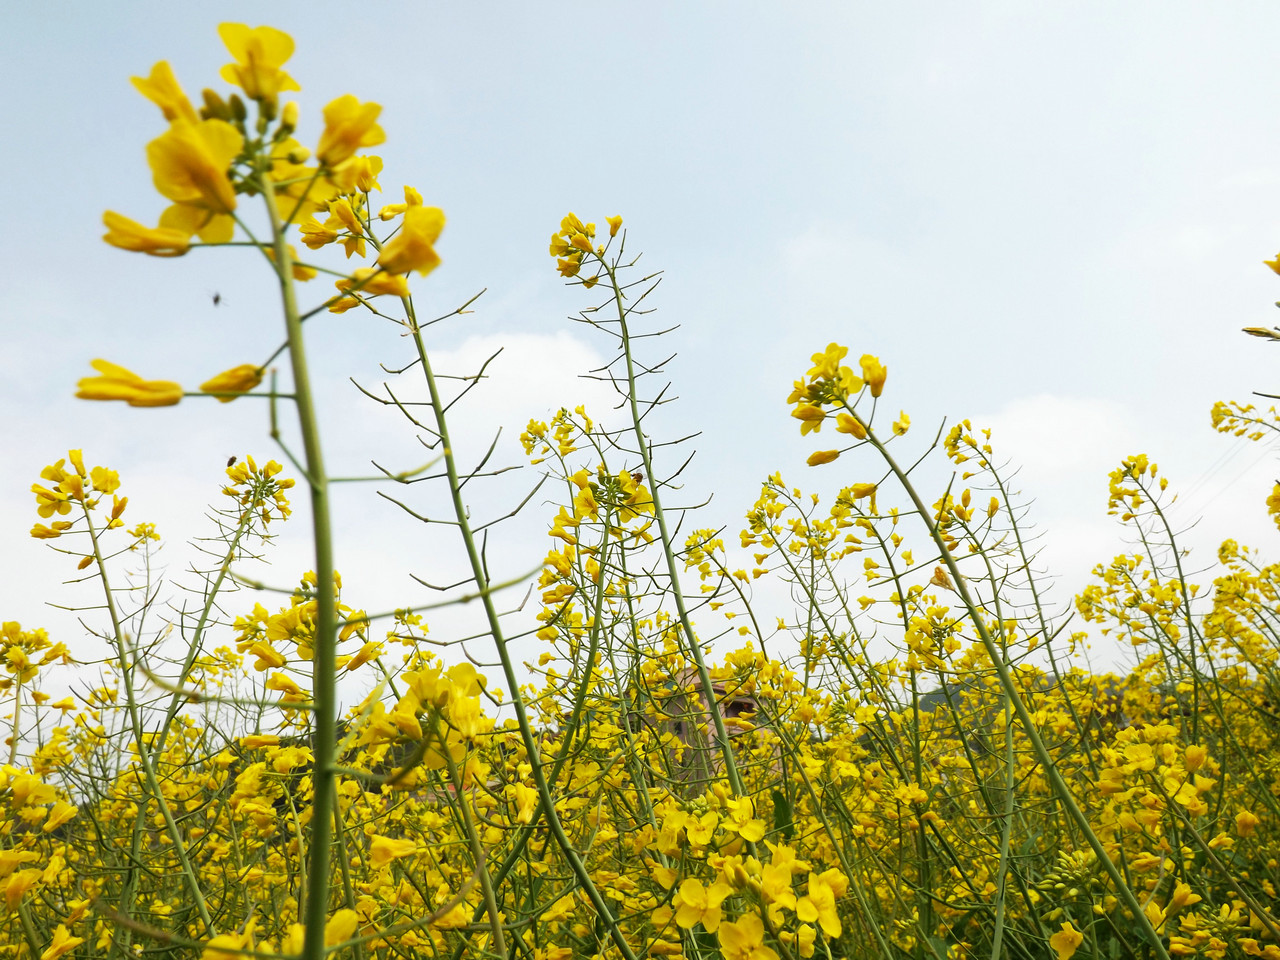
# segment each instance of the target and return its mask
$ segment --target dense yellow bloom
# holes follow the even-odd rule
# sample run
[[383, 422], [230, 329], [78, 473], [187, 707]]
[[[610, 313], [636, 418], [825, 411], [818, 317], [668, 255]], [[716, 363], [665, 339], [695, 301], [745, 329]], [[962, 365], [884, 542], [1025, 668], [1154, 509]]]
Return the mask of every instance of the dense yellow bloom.
[[325, 125], [316, 150], [316, 156], [322, 165], [333, 168], [347, 160], [360, 148], [374, 146], [385, 141], [385, 133], [376, 121], [382, 109], [379, 104], [371, 102], [362, 104], [355, 96], [348, 94], [332, 100], [323, 110]]
[[383, 248], [378, 263], [387, 273], [400, 274], [415, 270], [424, 277], [437, 267], [441, 261], [434, 247], [445, 225], [445, 217], [442, 210], [436, 207], [412, 206], [405, 211], [400, 231]]
[[280, 68], [294, 53], [294, 41], [289, 35], [275, 28], [263, 26], [250, 29], [245, 23], [221, 23], [218, 28], [219, 35], [236, 62], [222, 67], [221, 74], [223, 79], [242, 88], [248, 98], [274, 102], [279, 91], [300, 89], [297, 83]]
[[[262, 381], [263, 369], [253, 364], [242, 364], [224, 371], [200, 385], [201, 391], [207, 393], [231, 393], [240, 394], [255, 389]], [[233, 401], [237, 396], [218, 396], [218, 401], [224, 403]]]
[[125, 400], [130, 406], [141, 407], [176, 405], [183, 397], [183, 388], [179, 384], [168, 381], [148, 381], [126, 369], [101, 359], [95, 359], [90, 365], [101, 374], [96, 377], [83, 378], [79, 381], [76, 396], [82, 399], [99, 400]]
[[102, 219], [108, 231], [102, 238], [109, 244], [129, 251], [146, 253], [150, 255], [164, 257], [181, 256], [189, 250], [191, 233], [177, 228], [162, 226], [150, 228], [112, 211], [105, 211]]
[[194, 124], [199, 122], [199, 116], [178, 83], [169, 64], [165, 61], [159, 61], [153, 67], [149, 76], [145, 78], [135, 76], [130, 79], [136, 89], [160, 108], [166, 120], [173, 121], [181, 118]]

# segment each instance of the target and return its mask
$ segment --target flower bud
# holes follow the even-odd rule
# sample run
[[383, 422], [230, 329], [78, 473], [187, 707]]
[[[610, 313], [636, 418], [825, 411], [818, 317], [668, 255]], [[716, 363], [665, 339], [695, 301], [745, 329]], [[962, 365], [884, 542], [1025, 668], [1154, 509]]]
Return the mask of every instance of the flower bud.
[[207, 88], [202, 91], [204, 106], [201, 112], [205, 118], [213, 118], [231, 121], [231, 111], [227, 104], [216, 91]]
[[305, 146], [300, 145], [288, 153], [287, 158], [290, 163], [297, 164], [305, 163], [311, 154], [310, 149]]
[[291, 131], [296, 128], [299, 117], [299, 108], [296, 101], [289, 101], [284, 107], [281, 112], [281, 123], [282, 127], [287, 128]]
[[231, 115], [235, 122], [239, 123], [243, 123], [247, 116], [247, 111], [243, 100], [236, 94], [232, 94], [229, 98], [229, 107]]

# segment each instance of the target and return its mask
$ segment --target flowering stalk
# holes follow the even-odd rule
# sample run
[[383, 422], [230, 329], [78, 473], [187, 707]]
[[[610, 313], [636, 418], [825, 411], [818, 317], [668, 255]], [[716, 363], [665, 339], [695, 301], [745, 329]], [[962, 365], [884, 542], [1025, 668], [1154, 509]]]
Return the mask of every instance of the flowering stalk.
[[[179, 860], [182, 872], [206, 931], [210, 935], [215, 934], [213, 923], [195, 871], [192, 866], [184, 841], [157, 777], [133, 682], [133, 665], [129, 662], [127, 641], [107, 572], [99, 540], [88, 505], [82, 501], [82, 507], [92, 547], [93, 560], [102, 585], [112, 628], [112, 637], [126, 694], [126, 704], [138, 754], [148, 788], [154, 797]], [[144, 808], [140, 803], [133, 830], [132, 843], [133, 863], [139, 863], [144, 829]], [[120, 912], [127, 917], [133, 908], [132, 884], [136, 881], [138, 870], [131, 867], [128, 880], [122, 890]], [[128, 943], [114, 942], [113, 949], [128, 951]], [[126, 941], [132, 935], [126, 930]]]
[[609, 278], [619, 326], [618, 335], [626, 366], [626, 393], [632, 429], [645, 474], [651, 479], [650, 490], [654, 516], [658, 525], [672, 593], [678, 615], [698, 677], [729, 782], [736, 796], [746, 796], [745, 788], [718, 704], [718, 700], [700, 643], [693, 629], [680, 581], [671, 535], [661, 501], [660, 486], [653, 472], [649, 440], [644, 432], [637, 394], [637, 376], [627, 319], [629, 312], [617, 274], [616, 266], [595, 254]]
[[1133, 916], [1134, 921], [1159, 960], [1170, 960], [1168, 953], [1137, 898], [1114, 863], [1077, 802], [1039, 734], [1034, 721], [1014, 682], [1007, 659], [977, 605], [946, 541], [907, 474], [896, 461], [884, 443], [846, 401], [844, 406], [865, 432], [866, 437], [907, 493], [936, 546], [996, 673], [1007, 698], [1018, 718], [1038, 760], [1068, 816], [1076, 825], [1115, 887], [1119, 896]]
[[519, 680], [488, 584], [489, 578], [472, 530], [469, 512], [462, 496], [463, 479], [459, 474], [446, 416], [447, 405], [443, 401], [411, 300], [403, 298], [406, 320], [429, 393], [436, 431], [443, 452], [450, 495], [457, 527], [462, 537], [472, 578], [476, 586], [516, 715], [520, 733], [532, 769], [531, 773], [548, 826], [576, 878], [600, 918], [608, 927], [610, 936], [625, 960], [635, 960], [635, 955], [620, 930], [618, 921], [592, 879], [580, 855], [574, 848], [562, 825], [532, 731], [532, 725], [519, 690]]
[[302, 324], [297, 306], [292, 270], [292, 254], [288, 246], [273, 184], [262, 177], [262, 192], [271, 224], [275, 270], [279, 283], [294, 384], [294, 393], [306, 465], [305, 478], [310, 492], [316, 579], [316, 615], [312, 683], [314, 710], [313, 744], [315, 797], [307, 874], [307, 895], [302, 918], [306, 932], [303, 960], [322, 960], [326, 952], [325, 936], [330, 890], [330, 849], [333, 841], [337, 777], [334, 765], [337, 742], [336, 641], [337, 624], [329, 482], [325, 468], [318, 423], [308, 369]]

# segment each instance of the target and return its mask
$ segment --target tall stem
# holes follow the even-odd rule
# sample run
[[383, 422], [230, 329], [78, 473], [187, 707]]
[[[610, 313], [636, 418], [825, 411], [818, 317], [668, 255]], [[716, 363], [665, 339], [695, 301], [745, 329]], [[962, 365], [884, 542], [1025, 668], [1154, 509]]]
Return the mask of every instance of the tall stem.
[[336, 678], [336, 608], [329, 481], [325, 469], [317, 417], [311, 388], [301, 320], [297, 308], [290, 255], [272, 183], [263, 177], [262, 191], [270, 218], [276, 268], [279, 281], [294, 384], [294, 395], [302, 438], [311, 500], [316, 582], [316, 612], [312, 684], [314, 711], [313, 753], [314, 801], [309, 855], [307, 893], [303, 917], [306, 932], [302, 960], [322, 960], [325, 954], [325, 928], [328, 917], [330, 886], [330, 850], [333, 839], [337, 772], [334, 767], [337, 729]]
[[674, 549], [659, 492], [659, 483], [653, 472], [648, 439], [643, 430], [637, 395], [636, 373], [627, 321], [628, 312], [614, 267], [601, 260], [610, 278], [617, 311], [620, 337], [627, 370], [627, 396], [634, 434], [645, 474], [649, 478], [652, 503], [655, 519], [658, 524], [672, 592], [679, 618], [697, 673], [710, 718], [725, 765], [725, 771], [735, 794], [740, 797], [746, 793], [735, 759], [732, 747], [720, 712], [718, 700], [700, 644], [694, 633], [680, 583]]

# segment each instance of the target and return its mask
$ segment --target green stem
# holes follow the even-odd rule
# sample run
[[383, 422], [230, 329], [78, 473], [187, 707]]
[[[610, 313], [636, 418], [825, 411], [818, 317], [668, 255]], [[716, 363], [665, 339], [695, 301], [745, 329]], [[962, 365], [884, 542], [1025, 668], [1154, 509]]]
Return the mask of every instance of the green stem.
[[329, 483], [325, 469], [317, 415], [311, 387], [301, 320], [297, 307], [291, 259], [272, 184], [264, 177], [261, 186], [271, 223], [276, 270], [279, 281], [294, 384], [294, 394], [306, 461], [306, 479], [310, 488], [316, 576], [316, 612], [312, 686], [315, 709], [313, 743], [314, 767], [314, 800], [308, 869], [307, 896], [303, 913], [305, 932], [302, 960], [323, 960], [330, 894], [331, 847], [333, 842], [337, 772], [334, 766], [337, 729], [336, 652], [336, 602]]

